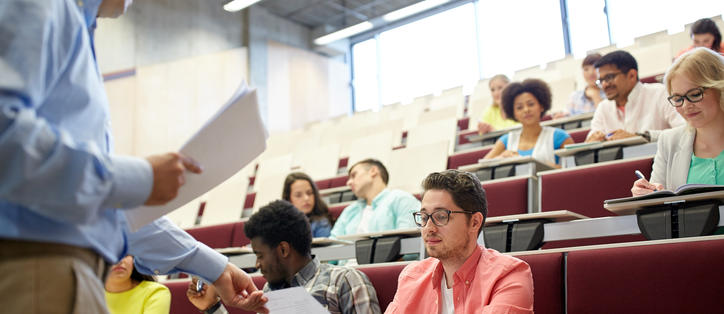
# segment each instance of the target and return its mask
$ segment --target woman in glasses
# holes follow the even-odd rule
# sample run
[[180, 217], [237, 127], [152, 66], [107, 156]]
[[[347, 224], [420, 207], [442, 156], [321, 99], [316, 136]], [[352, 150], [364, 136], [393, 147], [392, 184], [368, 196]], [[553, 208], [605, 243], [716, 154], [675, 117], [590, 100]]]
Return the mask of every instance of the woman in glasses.
[[503, 92], [502, 99], [502, 104], [507, 116], [522, 124], [522, 129], [512, 131], [498, 139], [494, 147], [484, 158], [489, 159], [499, 157], [532, 156], [538, 160], [552, 165], [556, 165], [560, 162], [558, 157], [553, 154], [555, 150], [573, 142], [569, 134], [560, 129], [549, 127], [540, 126], [541, 119], [550, 108], [552, 96], [549, 87], [544, 81], [537, 79], [528, 79], [521, 82], [515, 82], [508, 85]]
[[662, 132], [659, 138], [657, 152], [650, 181], [641, 178], [635, 182], [631, 190], [634, 196], [644, 195], [656, 190], [674, 190], [680, 186], [691, 183], [724, 185], [724, 57], [706, 48], [696, 48], [677, 59], [667, 72], [664, 80], [669, 94], [668, 101], [687, 122], [685, 125]]

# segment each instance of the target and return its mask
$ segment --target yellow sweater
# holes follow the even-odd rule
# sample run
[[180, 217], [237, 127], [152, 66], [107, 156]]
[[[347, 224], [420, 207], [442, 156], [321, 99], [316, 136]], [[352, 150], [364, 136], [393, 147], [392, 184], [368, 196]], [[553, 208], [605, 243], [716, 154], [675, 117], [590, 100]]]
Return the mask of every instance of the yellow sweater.
[[170, 310], [171, 295], [167, 287], [158, 283], [150, 281], [144, 281], [132, 289], [124, 292], [116, 293], [105, 292], [106, 300], [109, 311], [112, 314], [168, 314]]
[[503, 119], [501, 115], [501, 106], [496, 106], [490, 105], [485, 111], [482, 118], [482, 121], [491, 125], [497, 130], [504, 129], [516, 126], [519, 126], [519, 123], [513, 120], [509, 119]]

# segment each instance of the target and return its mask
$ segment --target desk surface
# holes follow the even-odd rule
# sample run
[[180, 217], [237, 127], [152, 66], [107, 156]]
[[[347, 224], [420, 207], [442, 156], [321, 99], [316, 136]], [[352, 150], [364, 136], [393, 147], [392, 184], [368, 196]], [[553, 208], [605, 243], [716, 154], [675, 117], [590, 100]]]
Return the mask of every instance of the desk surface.
[[420, 228], [409, 228], [407, 229], [402, 229], [392, 230], [377, 232], [354, 234], [339, 236], [338, 238], [342, 240], [353, 241], [372, 238], [376, 238], [386, 236], [391, 236], [402, 235], [409, 236], [420, 235]]
[[590, 120], [593, 118], [594, 112], [588, 112], [590, 113], [585, 113], [561, 118], [549, 120], [541, 122], [541, 126], [547, 126], [563, 124], [576, 121]]
[[628, 146], [644, 144], [649, 142], [641, 136], [635, 136], [619, 140], [611, 141], [606, 141], [591, 143], [585, 143], [575, 144], [571, 145], [576, 148], [562, 148], [554, 151], [555, 154], [561, 157], [565, 157], [574, 155], [579, 152], [599, 149], [608, 147], [619, 146]]
[[550, 211], [535, 213], [513, 215], [490, 217], [486, 219], [485, 226], [500, 223], [509, 222], [530, 220], [539, 219], [547, 219], [552, 220], [555, 222], [561, 222], [590, 218], [583, 215], [573, 212], [565, 210], [560, 210], [556, 211]]
[[485, 159], [481, 159], [475, 164], [463, 166], [457, 168], [462, 171], [472, 171], [480, 169], [485, 168], [495, 167], [505, 165], [511, 165], [529, 163], [536, 163], [538, 167], [538, 171], [544, 171], [546, 170], [557, 169], [546, 163], [536, 159], [531, 156], [519, 156], [515, 157], [503, 158]]
[[715, 191], [713, 192], [708, 192], [695, 194], [681, 195], [649, 199], [634, 201], [612, 204], [608, 204], [604, 203], [604, 208], [618, 215], [631, 215], [635, 214], [637, 210], [646, 207], [666, 204], [670, 203], [687, 202], [706, 200], [713, 199], [718, 199], [724, 202], [724, 191]]

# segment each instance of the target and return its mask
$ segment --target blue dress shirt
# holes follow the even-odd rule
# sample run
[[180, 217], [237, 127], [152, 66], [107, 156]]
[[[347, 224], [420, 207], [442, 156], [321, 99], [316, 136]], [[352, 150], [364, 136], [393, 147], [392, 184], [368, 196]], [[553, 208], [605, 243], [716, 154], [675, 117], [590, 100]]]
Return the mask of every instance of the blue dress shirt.
[[0, 4], [0, 238], [70, 244], [93, 249], [110, 262], [114, 263], [127, 254], [134, 255], [139, 271], [156, 274], [183, 271], [194, 273], [211, 282], [218, 278], [227, 263], [226, 258], [198, 242], [163, 217], [133, 233], [129, 231], [122, 208], [132, 208], [143, 204], [150, 194], [153, 182], [152, 168], [144, 159], [111, 154], [112, 142], [110, 134], [109, 105], [95, 57], [92, 36], [100, 0], [2, 0]]

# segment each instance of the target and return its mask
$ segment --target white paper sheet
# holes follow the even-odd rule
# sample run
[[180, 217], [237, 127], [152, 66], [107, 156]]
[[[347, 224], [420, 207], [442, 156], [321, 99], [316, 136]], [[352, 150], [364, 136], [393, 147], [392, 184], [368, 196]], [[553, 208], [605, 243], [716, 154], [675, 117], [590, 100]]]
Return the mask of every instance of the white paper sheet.
[[269, 310], [271, 314], [291, 314], [306, 313], [310, 314], [329, 313], [323, 306], [302, 287], [294, 287], [292, 288], [282, 289], [269, 292], [264, 294], [268, 299], [266, 306]]
[[231, 177], [265, 150], [268, 133], [262, 121], [259, 111], [256, 90], [247, 88], [243, 82], [230, 100], [195, 134], [180, 148], [179, 152], [194, 159], [203, 167], [203, 173], [199, 175], [188, 172], [185, 177], [186, 181], [179, 191], [178, 195], [175, 199], [163, 206], [143, 206], [125, 211], [131, 230], [136, 231], [141, 227], [182, 206], [195, 199]]

